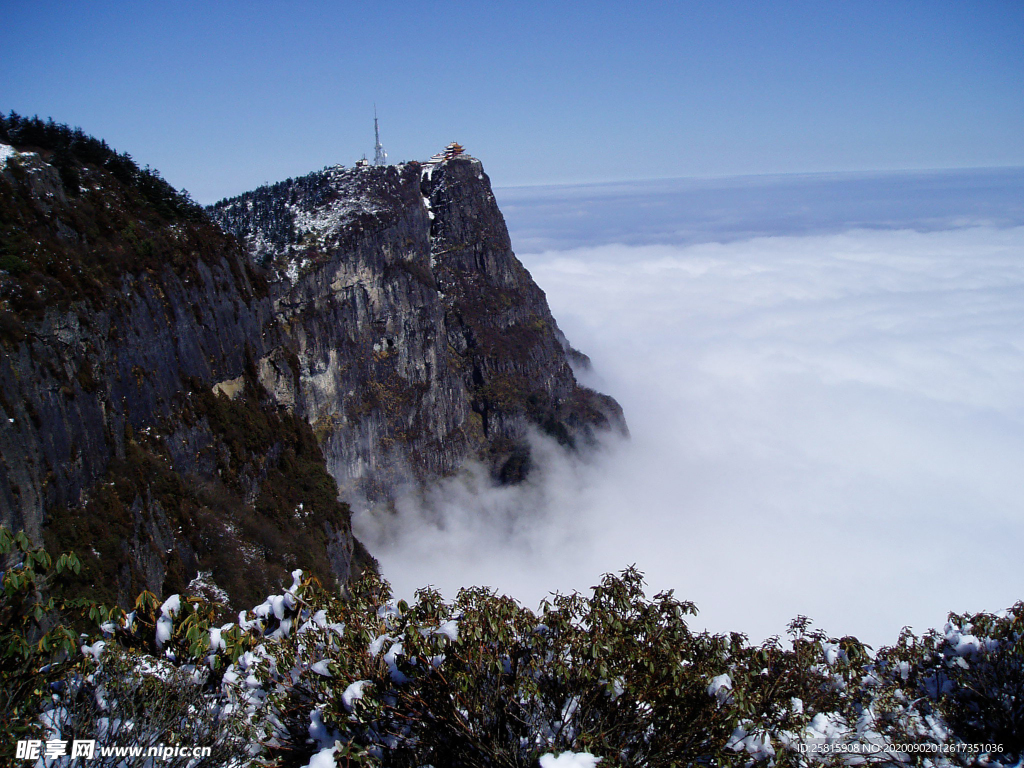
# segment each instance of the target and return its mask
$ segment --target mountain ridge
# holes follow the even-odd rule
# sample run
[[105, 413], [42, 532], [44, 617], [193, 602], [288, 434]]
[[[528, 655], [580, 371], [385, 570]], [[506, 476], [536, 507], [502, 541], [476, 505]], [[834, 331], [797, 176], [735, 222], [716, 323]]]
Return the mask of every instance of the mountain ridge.
[[[209, 209], [214, 218], [246, 244], [250, 259], [276, 273], [272, 298], [279, 316], [317, 327], [293, 334], [307, 365], [299, 375], [309, 386], [288, 389], [287, 377], [277, 377], [282, 401], [293, 403], [319, 431], [334, 478], [374, 502], [384, 498], [377, 489], [453, 473], [469, 455], [484, 457], [499, 480], [522, 479], [528, 459], [527, 425], [537, 426], [571, 447], [594, 440], [593, 427], [624, 428], [617, 403], [577, 385], [568, 362], [569, 348], [548, 309], [546, 299], [512, 251], [505, 224], [479, 160], [464, 156], [436, 164], [409, 163], [383, 167], [332, 168], [226, 200]], [[351, 401], [359, 382], [378, 388], [374, 399]], [[351, 370], [342, 371], [330, 351], [349, 347]], [[378, 409], [380, 420], [352, 420], [351, 409]], [[306, 341], [327, 338], [341, 327], [345, 331], [328, 350]], [[318, 324], [325, 311], [345, 314], [332, 329]], [[389, 460], [386, 446], [397, 442], [408, 447]], [[319, 306], [315, 317], [303, 316], [303, 307]], [[372, 468], [361, 475], [350, 470], [361, 465]]]
[[528, 431], [538, 427], [573, 449], [595, 441], [603, 429], [626, 429], [618, 404], [575, 383], [564, 341], [540, 291], [512, 252], [508, 234], [479, 161], [459, 157], [426, 171], [421, 163], [321, 172], [248, 194], [267, 212], [290, 205], [303, 217], [277, 232], [271, 219], [238, 217], [266, 244], [262, 252], [217, 208], [211, 213], [242, 239], [226, 234], [185, 196], [178, 196], [158, 175], [77, 131], [12, 115], [0, 127], [5, 149], [0, 176], [0, 320], [3, 382], [0, 389], [0, 522], [59, 548], [83, 552], [83, 587], [123, 602], [142, 588], [158, 593], [181, 591], [194, 574], [208, 573], [238, 603], [271, 589], [299, 564], [326, 581], [344, 583], [375, 564], [352, 534], [349, 501], [386, 505], [398, 489], [454, 473], [469, 459], [486, 461], [498, 482], [517, 482], [530, 471]]

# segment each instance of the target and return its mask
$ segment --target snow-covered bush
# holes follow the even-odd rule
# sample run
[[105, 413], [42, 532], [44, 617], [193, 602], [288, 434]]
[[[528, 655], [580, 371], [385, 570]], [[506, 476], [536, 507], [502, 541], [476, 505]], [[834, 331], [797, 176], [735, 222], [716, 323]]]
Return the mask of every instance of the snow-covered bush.
[[[88, 611], [105, 635], [74, 643], [72, 655], [48, 653], [49, 668], [23, 633], [41, 603], [25, 598], [27, 568], [49, 567], [48, 558], [35, 554], [4, 574], [5, 596], [0, 612], [10, 642], [33, 659], [21, 674], [3, 670], [4, 680], [28, 682], [36, 696], [18, 710], [33, 715], [37, 732], [138, 743], [190, 741], [219, 749], [211, 764], [325, 768], [354, 764], [389, 766], [531, 766], [573, 755], [600, 762], [602, 768], [693, 764], [811, 766], [865, 762], [936, 766], [1016, 763], [1020, 754], [1024, 603], [1001, 615], [951, 616], [945, 630], [918, 638], [906, 630], [896, 645], [873, 652], [854, 638], [830, 638], [801, 616], [789, 626], [789, 638], [751, 645], [745, 636], [693, 632], [686, 622], [696, 609], [667, 592], [647, 598], [641, 575], [633, 569], [604, 577], [589, 595], [555, 596], [535, 613], [509, 598], [477, 588], [463, 590], [449, 603], [431, 589], [420, 590], [412, 604], [393, 600], [387, 582], [368, 574], [342, 598], [296, 570], [290, 586], [228, 624], [217, 624], [218, 606], [193, 596], [141, 594], [132, 613], [92, 606]], [[936, 749], [966, 742], [1000, 745], [985, 755]], [[921, 751], [892, 755], [882, 751], [887, 744], [917, 745]]]
[[[83, 654], [89, 657], [81, 672], [66, 679], [52, 705], [42, 715], [50, 738], [95, 740], [99, 747], [158, 747], [164, 745], [198, 745], [211, 748], [211, 754], [202, 758], [170, 757], [161, 760], [159, 765], [171, 768], [217, 768], [248, 765], [257, 744], [254, 729], [244, 710], [236, 706], [237, 696], [207, 684], [210, 670], [190, 664], [177, 665], [168, 660], [123, 650], [114, 643], [99, 641], [83, 648]], [[100, 750], [88, 764], [92, 768], [140, 768], [154, 764], [148, 757], [103, 756]]]
[[386, 603], [375, 608], [382, 625], [361, 651], [379, 662], [365, 669], [366, 681], [358, 701], [336, 700], [322, 710], [327, 725], [348, 731], [389, 765], [447, 764], [456, 755], [461, 764], [527, 766], [548, 751], [588, 750], [629, 762], [657, 766], [716, 753], [734, 729], [735, 713], [721, 710], [706, 691], [709, 677], [727, 669], [729, 645], [723, 638], [689, 632], [684, 619], [694, 608], [665, 593], [650, 601], [643, 597], [641, 576], [633, 570], [605, 578], [589, 600], [578, 595], [557, 596], [536, 615], [511, 599], [480, 589], [466, 589], [449, 605], [434, 591], [422, 590], [413, 605]]
[[943, 631], [931, 631], [918, 641], [915, 637], [912, 654], [913, 676], [919, 691], [956, 737], [966, 743], [1003, 745], [1002, 760], [1012, 762], [1024, 756], [1024, 602], [1019, 602], [1001, 614], [950, 614]]

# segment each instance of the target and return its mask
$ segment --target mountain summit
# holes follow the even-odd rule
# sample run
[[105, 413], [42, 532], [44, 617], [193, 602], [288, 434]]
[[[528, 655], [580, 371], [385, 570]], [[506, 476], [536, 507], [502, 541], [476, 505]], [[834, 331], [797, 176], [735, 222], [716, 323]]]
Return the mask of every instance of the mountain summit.
[[[222, 201], [210, 210], [213, 217], [245, 243], [251, 261], [270, 270], [272, 310], [284, 327], [288, 342], [260, 361], [261, 379], [274, 396], [313, 424], [330, 470], [346, 495], [378, 502], [400, 485], [451, 473], [470, 457], [485, 459], [501, 481], [521, 480], [530, 464], [526, 432], [533, 426], [572, 448], [592, 441], [598, 428], [624, 428], [621, 411], [612, 399], [579, 386], [568, 363], [570, 351], [549, 310], [544, 296], [512, 251], [507, 229], [480, 161], [461, 154], [432, 164], [411, 163], [384, 167], [332, 168]], [[301, 362], [296, 370], [284, 358], [290, 353]]]
[[571, 449], [591, 444], [601, 430], [626, 428], [615, 401], [578, 385], [568, 362], [575, 354], [559, 331], [542, 293], [512, 252], [507, 231], [480, 162], [463, 154], [437, 163], [330, 169], [259, 189], [204, 211], [149, 170], [79, 131], [11, 115], [0, 124], [0, 410], [0, 523], [82, 555], [84, 586], [124, 602], [143, 588], [159, 593], [180, 591], [200, 573], [242, 604], [276, 587], [295, 566], [343, 583], [373, 563], [352, 534], [348, 502], [385, 504], [401, 489], [456, 472], [469, 460], [486, 461], [498, 482], [519, 482], [530, 470], [529, 430], [541, 430]]

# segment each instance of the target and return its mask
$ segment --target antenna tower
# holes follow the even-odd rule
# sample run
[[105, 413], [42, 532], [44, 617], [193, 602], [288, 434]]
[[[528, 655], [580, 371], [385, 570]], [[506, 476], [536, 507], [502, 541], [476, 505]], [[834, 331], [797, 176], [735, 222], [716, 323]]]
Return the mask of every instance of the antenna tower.
[[374, 165], [379, 166], [387, 165], [387, 155], [380, 141], [378, 121], [375, 106], [374, 109], [375, 146]]

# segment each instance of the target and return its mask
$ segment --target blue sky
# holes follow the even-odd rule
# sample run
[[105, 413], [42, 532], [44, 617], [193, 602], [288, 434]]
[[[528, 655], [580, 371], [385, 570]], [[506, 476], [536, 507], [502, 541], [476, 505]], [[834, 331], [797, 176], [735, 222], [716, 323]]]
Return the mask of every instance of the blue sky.
[[1024, 3], [1007, 2], [841, 2], [528, 2], [249, 2], [6, 2], [0, 64], [0, 107], [78, 125], [161, 172], [205, 203], [271, 181], [372, 153], [372, 113], [376, 102], [386, 146], [393, 160], [425, 158], [454, 138], [483, 160], [495, 185], [518, 185], [746, 174], [1024, 165]]

